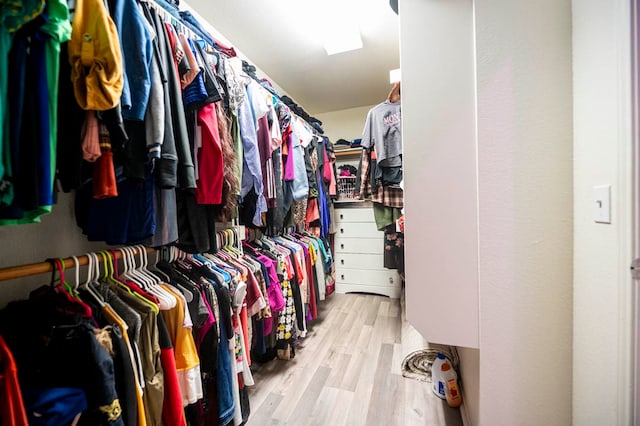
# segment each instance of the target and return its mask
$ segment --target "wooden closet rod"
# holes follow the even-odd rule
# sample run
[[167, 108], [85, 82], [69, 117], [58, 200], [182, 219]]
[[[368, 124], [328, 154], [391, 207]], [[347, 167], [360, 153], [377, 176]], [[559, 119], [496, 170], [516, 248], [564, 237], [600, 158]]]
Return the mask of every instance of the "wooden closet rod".
[[[22, 265], [3, 268], [0, 268], [0, 281], [4, 281], [19, 278], [42, 274], [52, 271], [52, 264], [48, 261]], [[70, 257], [63, 259], [64, 265], [64, 269], [71, 269], [75, 267], [74, 260]], [[88, 265], [88, 256], [86, 255], [76, 256], [80, 265]], [[122, 259], [122, 253], [119, 249], [115, 249], [116, 255], [116, 259]], [[154, 253], [156, 249], [152, 248], [146, 247], [146, 252], [149, 254]], [[139, 254], [138, 247], [131, 247], [135, 250], [135, 254]]]

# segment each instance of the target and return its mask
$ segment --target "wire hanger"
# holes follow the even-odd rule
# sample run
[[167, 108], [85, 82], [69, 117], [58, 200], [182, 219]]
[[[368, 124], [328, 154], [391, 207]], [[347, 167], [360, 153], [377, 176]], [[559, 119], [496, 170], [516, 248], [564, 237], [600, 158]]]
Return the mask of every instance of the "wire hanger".
[[[123, 282], [113, 277], [114, 270], [118, 265], [114, 266], [113, 260], [109, 254], [105, 251], [105, 255], [109, 255], [109, 259], [111, 267], [111, 275], [110, 279], [121, 287], [127, 290], [130, 294], [139, 299], [151, 307], [156, 314], [158, 314], [160, 310], [157, 304], [150, 300], [142, 294], [141, 295], [138, 291], [134, 291], [128, 286]], [[122, 255], [123, 263], [123, 268], [131, 268], [131, 259], [129, 258], [130, 248], [126, 247], [122, 247], [120, 250]], [[123, 275], [123, 277], [128, 277], [128, 273], [127, 276]], [[117, 275], [117, 270], [115, 272]]]
[[143, 245], [136, 245], [135, 247], [139, 250], [140, 258], [140, 266], [138, 270], [141, 275], [147, 278], [150, 282], [147, 290], [158, 298], [161, 303], [160, 308], [163, 310], [173, 309], [177, 305], [177, 301], [174, 295], [170, 293], [160, 285], [161, 282], [159, 278], [151, 273], [147, 268], [148, 262], [148, 255], [146, 249]]
[[[99, 271], [99, 264], [97, 256], [95, 253], [87, 253], [86, 255], [88, 258], [87, 279], [83, 287], [88, 294], [102, 307], [106, 305], [103, 297], [93, 288], [91, 284], [97, 284], [97, 282], [93, 279], [98, 277]], [[77, 260], [74, 256], [74, 262]]]
[[141, 269], [142, 265], [142, 256], [140, 259], [140, 266], [137, 265], [136, 260], [135, 248], [131, 247], [122, 247], [128, 253], [128, 257], [130, 262], [130, 268], [124, 276], [137, 284], [142, 288], [148, 292], [152, 284], [151, 280], [143, 274]]
[[150, 272], [156, 274], [160, 279], [166, 283], [170, 283], [171, 279], [165, 272], [159, 269], [157, 265], [160, 259], [164, 249], [161, 250], [156, 250], [155, 262], [151, 265], [149, 266], [151, 267]]

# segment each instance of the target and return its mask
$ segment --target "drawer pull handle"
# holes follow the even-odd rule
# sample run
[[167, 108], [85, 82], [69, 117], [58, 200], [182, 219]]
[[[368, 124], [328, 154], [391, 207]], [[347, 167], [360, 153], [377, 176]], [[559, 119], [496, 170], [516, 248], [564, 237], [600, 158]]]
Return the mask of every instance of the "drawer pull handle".
[[344, 249], [344, 244], [339, 245], [341, 246], [341, 249]]
[[344, 278], [344, 274], [342, 274], [341, 277], [342, 280], [346, 279]]
[[344, 217], [344, 215], [342, 214], [340, 214], [340, 219], [343, 219]]
[[389, 283], [392, 284], [394, 283], [394, 279], [391, 277], [389, 277]]
[[342, 227], [340, 230], [341, 233], [344, 233], [344, 229]]
[[345, 261], [344, 263], [344, 259], [341, 259], [341, 264], [344, 265]]

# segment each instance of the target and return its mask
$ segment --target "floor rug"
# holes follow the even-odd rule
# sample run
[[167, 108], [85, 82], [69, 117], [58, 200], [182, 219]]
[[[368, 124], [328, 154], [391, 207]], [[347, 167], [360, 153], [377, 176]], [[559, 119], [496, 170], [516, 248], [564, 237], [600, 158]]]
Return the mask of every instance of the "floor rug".
[[434, 349], [421, 349], [408, 354], [403, 361], [401, 370], [404, 377], [410, 378], [426, 382], [431, 382], [431, 367], [438, 354], [442, 352], [442, 351]]

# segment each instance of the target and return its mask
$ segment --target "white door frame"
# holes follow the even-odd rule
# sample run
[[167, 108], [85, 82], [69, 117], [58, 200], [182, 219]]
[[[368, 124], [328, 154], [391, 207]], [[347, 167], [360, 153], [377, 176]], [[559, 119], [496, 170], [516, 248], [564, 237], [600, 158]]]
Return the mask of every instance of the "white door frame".
[[635, 281], [630, 277], [629, 268], [632, 261], [640, 257], [640, 67], [640, 0], [619, 1], [619, 11], [618, 39], [620, 43], [618, 50], [619, 76], [619, 119], [618, 128], [620, 201], [618, 201], [619, 215], [618, 227], [620, 238], [620, 253], [619, 298], [620, 304], [619, 321], [618, 400], [618, 425], [640, 425], [640, 402], [639, 398], [640, 380], [640, 351], [638, 335], [640, 328], [640, 292], [638, 288], [639, 281]]

